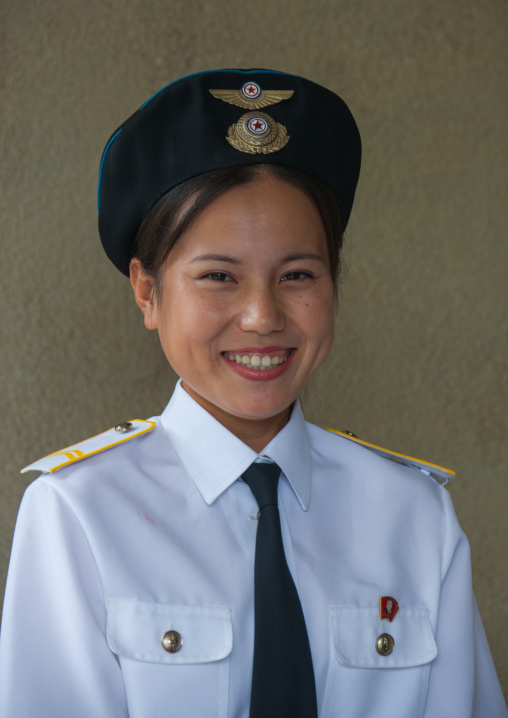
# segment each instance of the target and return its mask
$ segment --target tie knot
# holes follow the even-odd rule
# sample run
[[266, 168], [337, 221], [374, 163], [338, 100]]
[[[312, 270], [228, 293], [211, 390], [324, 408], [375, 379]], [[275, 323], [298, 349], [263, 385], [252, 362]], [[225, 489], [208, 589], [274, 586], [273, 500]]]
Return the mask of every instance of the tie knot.
[[260, 511], [266, 506], [272, 504], [277, 506], [277, 490], [278, 482], [281, 471], [277, 464], [273, 463], [253, 463], [244, 473], [242, 477], [251, 490], [257, 502]]

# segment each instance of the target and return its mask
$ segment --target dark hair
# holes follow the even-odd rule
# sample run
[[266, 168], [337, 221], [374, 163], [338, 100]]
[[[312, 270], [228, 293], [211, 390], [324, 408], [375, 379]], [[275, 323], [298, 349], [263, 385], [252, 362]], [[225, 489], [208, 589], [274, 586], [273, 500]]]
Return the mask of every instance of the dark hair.
[[235, 186], [252, 182], [264, 174], [269, 174], [279, 178], [303, 190], [315, 204], [321, 218], [325, 232], [330, 266], [333, 282], [336, 289], [341, 269], [341, 251], [343, 239], [343, 224], [340, 212], [333, 194], [320, 180], [297, 170], [277, 165], [251, 165], [216, 170], [188, 180], [165, 194], [154, 204], [138, 230], [133, 248], [133, 257], [139, 259], [147, 275], [153, 280], [155, 295], [160, 291], [161, 277], [163, 266], [172, 248], [193, 220], [214, 200]]

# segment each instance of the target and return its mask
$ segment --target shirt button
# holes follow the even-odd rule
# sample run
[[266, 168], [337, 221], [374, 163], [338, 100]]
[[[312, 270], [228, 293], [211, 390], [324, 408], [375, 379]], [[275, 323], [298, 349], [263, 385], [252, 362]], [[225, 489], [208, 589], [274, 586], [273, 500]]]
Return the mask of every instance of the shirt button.
[[177, 631], [171, 630], [163, 635], [161, 642], [164, 649], [166, 651], [169, 653], [174, 653], [178, 652], [181, 648], [183, 644], [183, 640], [181, 635]]
[[395, 646], [395, 642], [392, 636], [386, 633], [382, 633], [378, 638], [376, 642], [376, 649], [379, 654], [383, 656], [389, 656], [393, 651]]

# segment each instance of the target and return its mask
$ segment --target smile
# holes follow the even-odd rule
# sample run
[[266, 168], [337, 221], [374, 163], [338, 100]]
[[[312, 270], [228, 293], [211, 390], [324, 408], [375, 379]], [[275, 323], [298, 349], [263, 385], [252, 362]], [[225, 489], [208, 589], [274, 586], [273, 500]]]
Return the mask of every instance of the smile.
[[291, 352], [289, 350], [272, 356], [268, 354], [252, 353], [239, 353], [223, 352], [224, 356], [231, 361], [250, 369], [265, 371], [284, 364]]

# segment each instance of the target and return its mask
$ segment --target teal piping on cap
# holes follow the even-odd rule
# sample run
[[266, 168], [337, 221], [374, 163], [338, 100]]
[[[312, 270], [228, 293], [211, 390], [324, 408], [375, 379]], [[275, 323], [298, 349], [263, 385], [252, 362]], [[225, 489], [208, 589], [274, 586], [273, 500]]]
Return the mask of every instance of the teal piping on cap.
[[103, 153], [101, 160], [99, 175], [99, 179], [97, 195], [97, 209], [99, 212], [99, 202], [101, 186], [102, 176], [103, 167], [106, 155], [111, 145], [116, 138], [122, 130], [121, 127], [110, 139]]

